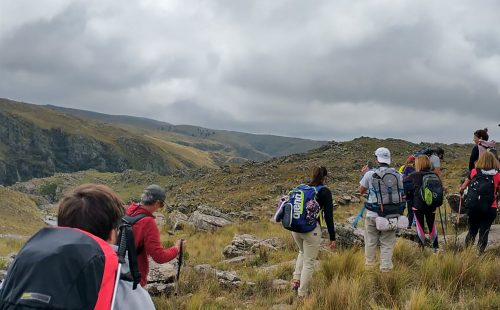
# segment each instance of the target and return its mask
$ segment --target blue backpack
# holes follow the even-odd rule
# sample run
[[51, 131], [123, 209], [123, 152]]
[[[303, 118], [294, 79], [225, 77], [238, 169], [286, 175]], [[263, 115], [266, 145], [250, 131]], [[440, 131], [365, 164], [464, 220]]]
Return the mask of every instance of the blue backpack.
[[318, 222], [321, 208], [316, 199], [317, 194], [324, 185], [312, 186], [301, 184], [291, 191], [289, 193], [287, 202], [283, 204], [280, 219], [284, 228], [295, 232], [304, 233], [309, 232], [315, 229]]

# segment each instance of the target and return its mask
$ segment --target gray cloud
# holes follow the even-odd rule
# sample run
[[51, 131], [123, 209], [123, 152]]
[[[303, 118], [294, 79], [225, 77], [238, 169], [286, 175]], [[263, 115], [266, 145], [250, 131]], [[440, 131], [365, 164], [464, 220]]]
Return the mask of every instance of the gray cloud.
[[359, 136], [394, 137], [418, 141], [468, 142], [474, 129], [489, 126], [493, 137], [499, 140], [500, 102], [500, 4], [495, 1], [483, 1], [480, 5], [464, 1], [401, 1], [394, 3], [379, 1], [316, 1], [312, 3], [301, 1], [211, 1], [202, 2], [137, 0], [124, 3], [117, 1], [52, 0], [38, 3], [26, 0], [1, 2], [0, 10], [0, 97], [86, 109], [107, 113], [143, 116], [178, 124], [183, 123], [223, 129], [304, 137], [318, 139], [348, 139]]

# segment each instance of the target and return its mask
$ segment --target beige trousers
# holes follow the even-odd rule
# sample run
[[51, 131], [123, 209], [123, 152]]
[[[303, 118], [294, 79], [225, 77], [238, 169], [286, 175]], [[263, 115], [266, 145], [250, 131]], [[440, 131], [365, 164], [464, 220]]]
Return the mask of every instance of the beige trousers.
[[296, 263], [295, 270], [293, 274], [293, 279], [300, 280], [300, 286], [298, 290], [298, 295], [303, 296], [307, 295], [309, 288], [310, 281], [314, 271], [314, 263], [318, 255], [321, 242], [321, 228], [318, 224], [313, 231], [306, 233], [300, 233], [292, 232], [292, 236], [294, 240], [299, 248], [299, 252]]
[[382, 232], [377, 230], [376, 227], [375, 217], [365, 217], [365, 261], [366, 265], [371, 265], [375, 263], [375, 259], [377, 247], [380, 243], [380, 270], [389, 270], [393, 269], [392, 256], [395, 243], [396, 239], [396, 231], [388, 231]]

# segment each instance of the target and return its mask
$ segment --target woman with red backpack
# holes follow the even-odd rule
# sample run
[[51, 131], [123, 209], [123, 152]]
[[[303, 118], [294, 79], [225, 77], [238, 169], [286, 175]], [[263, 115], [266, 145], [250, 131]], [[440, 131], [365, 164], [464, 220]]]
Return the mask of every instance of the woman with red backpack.
[[469, 177], [465, 181], [460, 188], [461, 193], [468, 187], [465, 204], [468, 209], [469, 223], [469, 230], [465, 242], [468, 247], [473, 244], [479, 231], [478, 249], [480, 253], [484, 252], [488, 242], [488, 236], [490, 228], [497, 215], [497, 199], [500, 194], [500, 174], [498, 171], [500, 164], [493, 153], [489, 152], [483, 152], [480, 156], [471, 172]]

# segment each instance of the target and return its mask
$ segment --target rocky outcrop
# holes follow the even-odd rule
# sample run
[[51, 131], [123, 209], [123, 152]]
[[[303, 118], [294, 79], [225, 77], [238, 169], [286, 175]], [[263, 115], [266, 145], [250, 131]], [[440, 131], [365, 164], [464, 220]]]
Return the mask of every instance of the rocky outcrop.
[[214, 275], [222, 286], [233, 287], [241, 286], [242, 282], [238, 275], [233, 271], [226, 271], [218, 270], [207, 264], [200, 265], [194, 266], [194, 271], [201, 274]]
[[364, 247], [364, 230], [357, 228], [353, 228], [351, 224], [347, 223], [348, 224], [337, 224], [335, 228], [336, 228], [336, 238], [338, 246], [347, 248], [352, 247]]
[[151, 260], [150, 261], [150, 271], [148, 277], [148, 282], [145, 288], [151, 295], [155, 295], [165, 294], [170, 295], [173, 291], [175, 287], [175, 279], [177, 271], [177, 259], [172, 262], [164, 264], [158, 264]]
[[189, 221], [196, 229], [204, 231], [213, 231], [219, 228], [233, 223], [229, 216], [223, 213], [216, 209], [205, 206], [201, 206], [189, 217]]
[[167, 217], [167, 222], [170, 226], [172, 229], [172, 231], [176, 230], [180, 230], [184, 228], [186, 225], [190, 225], [189, 218], [187, 215], [176, 210], [175, 210], [171, 212], [170, 212]]
[[266, 249], [270, 250], [275, 251], [283, 247], [283, 243], [280, 239], [275, 237], [273, 238], [262, 240], [252, 235], [246, 234], [241, 235], [235, 235], [230, 245], [226, 246], [223, 250], [224, 257], [229, 258], [234, 258], [244, 256], [252, 255], [257, 252], [257, 249]]

